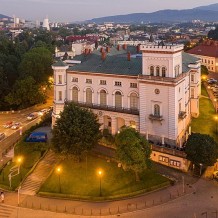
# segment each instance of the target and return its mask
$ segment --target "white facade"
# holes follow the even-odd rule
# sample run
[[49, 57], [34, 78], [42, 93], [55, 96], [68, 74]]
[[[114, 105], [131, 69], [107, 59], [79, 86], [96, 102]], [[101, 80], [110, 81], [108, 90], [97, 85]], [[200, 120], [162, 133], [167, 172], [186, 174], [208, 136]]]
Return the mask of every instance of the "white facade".
[[103, 73], [99, 73], [75, 71], [68, 69], [68, 66], [64, 66], [53, 65], [55, 90], [54, 100], [53, 125], [63, 109], [65, 101], [74, 101], [83, 106], [92, 108], [95, 113], [98, 114], [99, 120], [102, 129], [107, 128], [115, 135], [123, 125], [131, 126], [135, 128], [149, 140], [157, 143], [181, 146], [186, 141], [191, 120], [191, 116], [199, 116], [200, 76], [200, 60], [186, 66], [187, 72], [182, 71], [183, 67], [182, 52], [184, 46], [151, 46], [141, 45], [142, 57], [142, 73], [139, 75], [122, 75]]

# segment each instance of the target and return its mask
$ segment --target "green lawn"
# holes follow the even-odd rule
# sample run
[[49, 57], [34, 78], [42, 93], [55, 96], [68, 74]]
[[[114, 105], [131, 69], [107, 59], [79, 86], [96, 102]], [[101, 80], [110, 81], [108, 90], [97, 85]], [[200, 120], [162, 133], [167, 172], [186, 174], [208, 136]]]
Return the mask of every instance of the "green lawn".
[[[201, 96], [199, 105], [200, 107], [200, 114], [198, 118], [194, 118], [193, 117], [191, 127], [192, 125], [192, 131], [204, 134], [208, 134], [213, 137], [214, 137], [215, 140], [218, 141], [218, 136], [216, 133], [216, 125], [218, 125], [215, 120], [215, 110], [212, 104], [211, 100], [203, 97], [202, 98]], [[204, 87], [202, 85], [202, 95], [208, 97], [208, 96]]]
[[34, 165], [40, 158], [44, 151], [47, 149], [48, 145], [44, 143], [27, 143], [22, 141], [16, 145], [15, 150], [15, 156], [13, 160], [14, 161], [9, 162], [2, 170], [0, 174], [0, 187], [4, 188], [9, 189], [9, 181], [8, 177], [10, 169], [14, 166], [17, 165], [17, 161], [18, 157], [22, 157], [21, 172], [20, 174], [13, 177], [12, 180], [12, 188], [10, 189], [14, 190], [18, 187], [21, 181]]
[[[135, 175], [131, 172], [126, 172], [122, 169], [118, 168], [117, 164], [112, 162], [108, 162], [104, 159], [89, 155], [87, 163], [87, 178], [86, 175], [86, 162], [84, 159], [81, 163], [77, 163], [72, 160], [67, 160], [63, 161], [60, 165], [62, 170], [60, 175], [61, 187], [61, 192], [64, 197], [68, 197], [90, 199], [94, 199], [98, 198], [99, 194], [99, 186], [100, 180], [97, 174], [98, 169], [103, 169], [102, 186], [102, 196], [105, 198], [117, 198], [129, 195], [134, 192], [140, 192], [140, 190], [147, 191], [153, 190], [155, 188], [162, 187], [165, 185], [169, 184], [169, 180], [163, 177], [152, 170], [148, 170], [144, 172], [141, 176], [141, 182], [135, 182]], [[50, 194], [47, 195], [57, 195], [59, 192], [59, 176], [55, 170], [48, 179], [43, 185], [40, 190], [40, 193], [45, 192]]]

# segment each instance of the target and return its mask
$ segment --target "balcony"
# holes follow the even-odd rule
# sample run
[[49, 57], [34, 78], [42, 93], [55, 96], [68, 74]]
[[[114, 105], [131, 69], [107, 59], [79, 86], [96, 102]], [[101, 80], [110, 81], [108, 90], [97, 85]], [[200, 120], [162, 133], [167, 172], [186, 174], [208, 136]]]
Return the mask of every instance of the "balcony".
[[83, 102], [73, 102], [79, 106], [87, 108], [102, 110], [115, 112], [124, 113], [128, 114], [139, 115], [139, 110], [137, 109], [125, 108], [121, 107], [117, 107], [105, 105], [95, 104]]
[[152, 114], [151, 115], [150, 113], [149, 118], [152, 122], [154, 121], [158, 121], [162, 122], [164, 120], [163, 117], [163, 116], [156, 115]]
[[180, 111], [178, 117], [180, 120], [181, 120], [185, 119], [187, 115], [185, 111]]

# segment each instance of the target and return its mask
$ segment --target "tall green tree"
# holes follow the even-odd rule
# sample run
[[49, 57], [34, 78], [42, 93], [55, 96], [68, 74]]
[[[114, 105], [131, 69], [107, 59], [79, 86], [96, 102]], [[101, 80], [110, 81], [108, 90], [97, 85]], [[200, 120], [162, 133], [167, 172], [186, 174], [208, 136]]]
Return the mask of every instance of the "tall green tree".
[[36, 82], [31, 76], [29, 76], [21, 80], [17, 80], [11, 92], [5, 97], [5, 101], [11, 105], [21, 109], [24, 108], [40, 103], [42, 103], [44, 102], [46, 97], [44, 92], [43, 90]]
[[52, 139], [53, 149], [56, 153], [58, 153], [65, 158], [74, 156], [80, 160], [82, 154], [86, 151], [90, 151], [97, 143], [100, 136], [100, 125], [98, 122], [97, 116], [90, 110], [83, 108], [81, 108], [73, 103], [70, 103], [65, 105], [64, 109], [56, 123], [52, 131], [53, 135]]
[[28, 76], [32, 76], [37, 83], [40, 83], [48, 80], [48, 77], [52, 75], [52, 67], [51, 69], [52, 61], [52, 53], [47, 49], [43, 47], [37, 47], [32, 49], [25, 54], [21, 63], [19, 67], [19, 71], [21, 72], [21, 76], [24, 77]]
[[120, 133], [116, 135], [115, 139], [115, 143], [117, 148], [116, 151], [116, 155], [118, 159], [122, 164], [124, 169], [131, 170], [135, 171], [134, 172], [136, 177], [136, 181], [140, 181], [139, 173], [148, 168], [150, 164], [150, 160], [151, 150], [149, 143], [145, 140], [145, 138], [140, 135], [136, 130], [130, 127], [123, 127], [120, 132]]
[[187, 142], [185, 151], [187, 155], [187, 158], [195, 164], [200, 165], [198, 164], [202, 164], [205, 166], [213, 166], [216, 161], [218, 157], [218, 146], [214, 139], [210, 136], [205, 134], [196, 133], [192, 133]]
[[208, 75], [209, 73], [209, 72], [206, 66], [202, 65], [201, 66], [201, 75]]

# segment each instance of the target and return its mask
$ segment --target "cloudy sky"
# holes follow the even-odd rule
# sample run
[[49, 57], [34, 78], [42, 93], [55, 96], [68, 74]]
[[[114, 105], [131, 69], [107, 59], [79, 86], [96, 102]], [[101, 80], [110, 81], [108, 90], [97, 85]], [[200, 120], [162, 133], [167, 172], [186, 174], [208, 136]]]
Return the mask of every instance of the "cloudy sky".
[[0, 0], [0, 14], [2, 14], [10, 16], [15, 15], [18, 17], [31, 20], [42, 20], [47, 14], [50, 21], [67, 21], [65, 22], [81, 21], [93, 18], [105, 16], [142, 12], [151, 12], [163, 9], [184, 9], [191, 8], [199, 6], [212, 4], [218, 2], [217, 0], [154, 0]]

